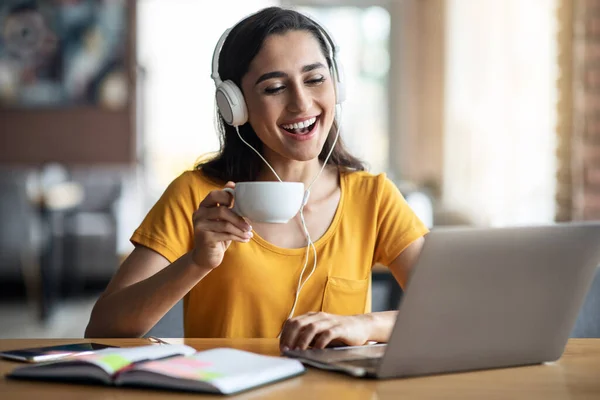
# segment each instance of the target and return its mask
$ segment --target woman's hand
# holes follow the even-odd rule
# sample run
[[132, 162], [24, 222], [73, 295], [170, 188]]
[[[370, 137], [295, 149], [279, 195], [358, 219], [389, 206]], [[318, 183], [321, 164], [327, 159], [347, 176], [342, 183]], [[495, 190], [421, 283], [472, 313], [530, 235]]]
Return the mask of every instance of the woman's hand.
[[372, 322], [369, 314], [346, 316], [336, 315], [323, 312], [313, 312], [290, 319], [284, 325], [281, 336], [280, 343], [280, 349], [283, 351], [287, 349], [294, 349], [305, 350], [310, 346], [314, 348], [324, 348], [330, 344], [341, 344], [353, 346], [364, 345], [370, 339], [372, 327]]
[[[193, 215], [194, 237], [194, 248], [191, 253], [192, 260], [197, 265], [209, 269], [213, 269], [219, 266], [223, 260], [224, 254], [230, 245], [231, 241], [248, 242], [252, 236], [251, 227], [246, 221], [231, 210], [233, 199], [230, 193], [220, 190], [216, 190], [209, 193], [201, 203]], [[229, 181], [224, 187], [234, 188], [235, 184]]]

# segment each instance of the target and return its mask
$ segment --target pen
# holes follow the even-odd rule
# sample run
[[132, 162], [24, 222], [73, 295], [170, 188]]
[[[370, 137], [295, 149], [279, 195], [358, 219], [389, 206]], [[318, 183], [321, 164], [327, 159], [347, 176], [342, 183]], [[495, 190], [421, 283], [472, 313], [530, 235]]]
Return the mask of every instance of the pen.
[[169, 345], [171, 344], [161, 339], [154, 336], [149, 336], [147, 339], [154, 344], [165, 345]]

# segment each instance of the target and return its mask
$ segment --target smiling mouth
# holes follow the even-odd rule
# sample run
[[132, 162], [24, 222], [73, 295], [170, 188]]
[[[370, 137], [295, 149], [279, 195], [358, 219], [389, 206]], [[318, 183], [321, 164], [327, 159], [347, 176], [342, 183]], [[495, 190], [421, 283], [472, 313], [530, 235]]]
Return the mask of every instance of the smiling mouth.
[[317, 121], [317, 117], [313, 117], [309, 119], [298, 123], [281, 125], [281, 128], [292, 134], [303, 135], [310, 133], [314, 127]]

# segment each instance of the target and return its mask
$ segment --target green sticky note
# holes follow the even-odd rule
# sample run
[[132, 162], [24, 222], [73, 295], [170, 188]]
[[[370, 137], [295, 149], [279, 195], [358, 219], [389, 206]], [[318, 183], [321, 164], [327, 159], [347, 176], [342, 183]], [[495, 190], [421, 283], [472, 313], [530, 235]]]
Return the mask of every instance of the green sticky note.
[[206, 371], [203, 371], [199, 373], [199, 375], [201, 380], [209, 382], [215, 379], [222, 377], [223, 375], [222, 373]]
[[117, 371], [126, 366], [130, 364], [131, 362], [122, 356], [117, 354], [110, 354], [101, 357], [98, 361], [103, 363], [115, 371]]

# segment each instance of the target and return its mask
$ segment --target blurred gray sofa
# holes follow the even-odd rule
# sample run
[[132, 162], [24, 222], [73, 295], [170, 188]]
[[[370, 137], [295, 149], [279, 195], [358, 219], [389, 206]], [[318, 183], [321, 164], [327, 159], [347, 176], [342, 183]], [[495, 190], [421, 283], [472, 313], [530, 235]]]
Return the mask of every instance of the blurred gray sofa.
[[[96, 282], [102, 289], [118, 268], [116, 205], [121, 193], [123, 173], [115, 168], [81, 168], [70, 170], [62, 166], [54, 164], [40, 167], [0, 166], [0, 300], [25, 294], [36, 303], [41, 320], [47, 319], [52, 313], [53, 306], [62, 295], [81, 292], [86, 282]], [[82, 191], [83, 197], [77, 197]]]
[[146, 337], [152, 336], [160, 338], [184, 338], [183, 313], [183, 300], [180, 300], [159, 321], [145, 336]]
[[62, 285], [68, 295], [75, 295], [81, 293], [87, 285], [92, 287], [103, 288], [118, 268], [119, 260], [117, 252], [117, 204], [122, 194], [123, 188], [123, 174], [120, 169], [107, 167], [82, 167], [70, 169], [70, 179], [83, 188], [83, 198], [78, 206], [65, 215], [64, 226], [64, 272], [62, 278]]
[[600, 338], [600, 267], [597, 266], [596, 273], [587, 296], [578, 316], [575, 326], [570, 337], [579, 338]]
[[33, 293], [39, 285], [40, 261], [41, 255], [48, 244], [49, 232], [32, 197], [31, 187], [37, 180], [37, 170], [33, 168], [19, 167], [2, 167], [0, 169], [0, 291], [7, 296], [17, 295], [26, 288], [29, 295], [39, 296], [39, 293]]

